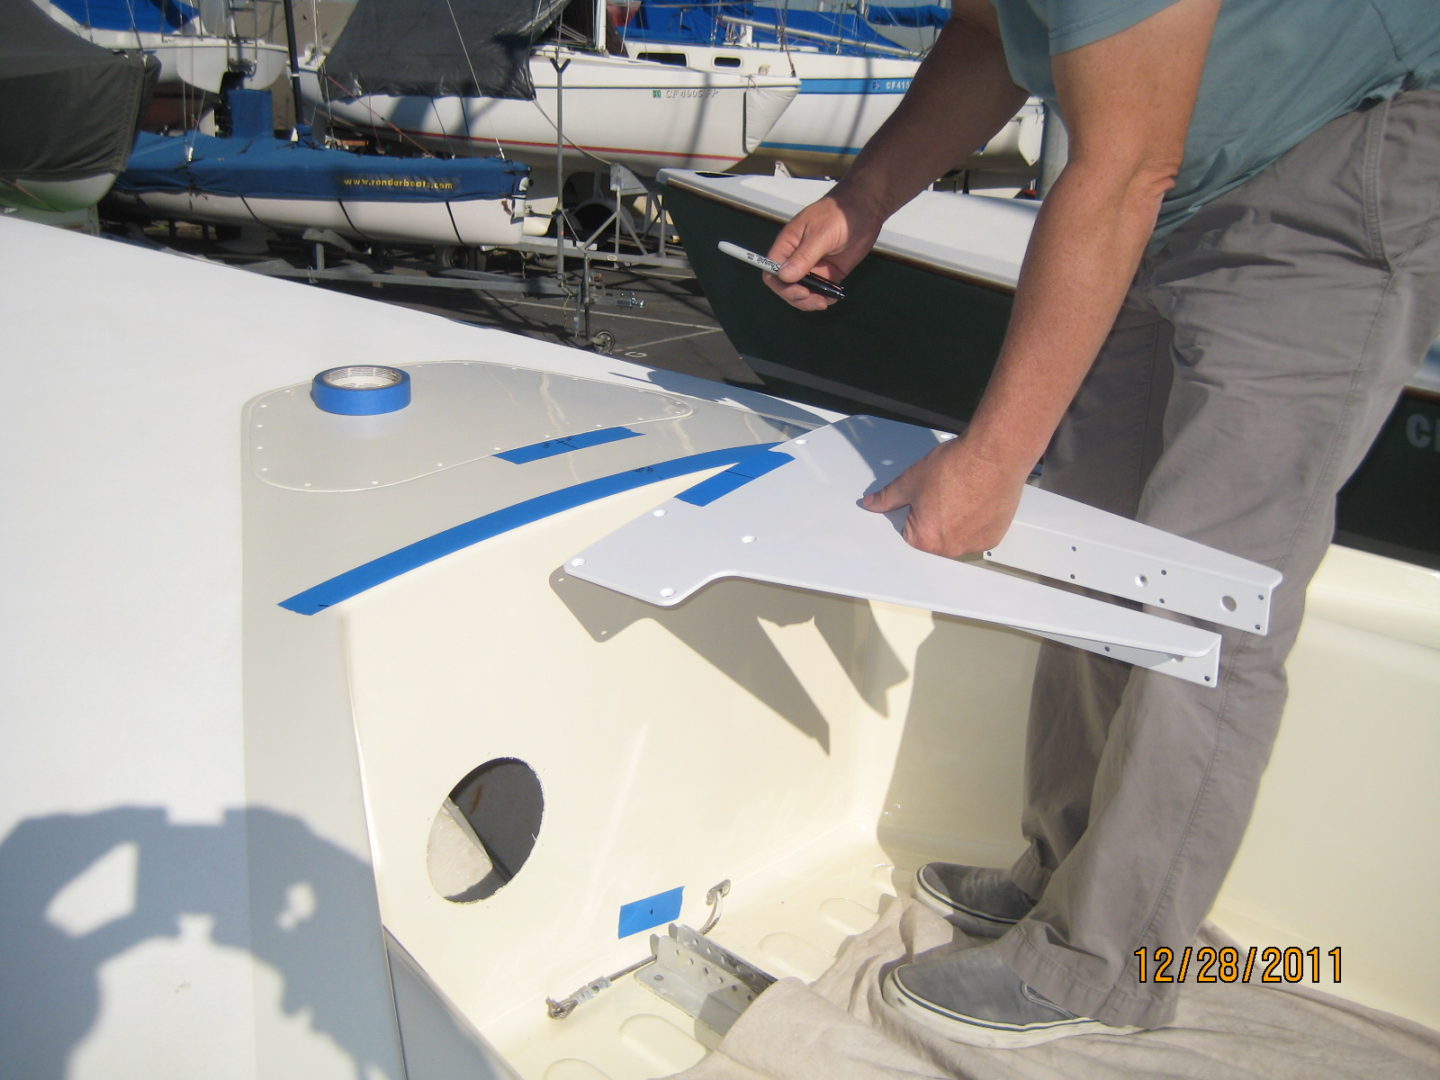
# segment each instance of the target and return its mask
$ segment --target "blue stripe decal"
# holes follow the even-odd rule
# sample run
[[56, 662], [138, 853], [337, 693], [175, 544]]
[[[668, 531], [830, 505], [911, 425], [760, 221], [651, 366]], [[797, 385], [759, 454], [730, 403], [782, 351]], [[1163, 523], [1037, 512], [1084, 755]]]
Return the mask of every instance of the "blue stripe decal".
[[493, 456], [512, 463], [521, 464], [637, 436], [641, 433], [625, 427], [613, 427], [595, 430], [513, 449]]
[[622, 938], [678, 919], [681, 911], [683, 896], [683, 886], [653, 896], [623, 905], [619, 910], [618, 936]]
[[912, 79], [906, 77], [900, 78], [860, 79], [834, 79], [812, 78], [801, 80], [800, 94], [895, 95], [904, 94], [908, 89]]
[[778, 443], [739, 446], [691, 455], [587, 481], [524, 501], [466, 522], [377, 558], [281, 601], [280, 607], [300, 614], [312, 615], [435, 560], [511, 530], [573, 508], [649, 484], [734, 463], [767, 451]]
[[677, 496], [677, 500], [693, 505], [703, 507], [757, 478], [766, 474], [793, 460], [791, 456], [780, 452], [768, 451], [745, 459], [724, 472], [699, 483]]
[[782, 143], [765, 141], [760, 144], [762, 149], [809, 152], [855, 156], [860, 152], [860, 148], [853, 146], [833, 146], [817, 144]]

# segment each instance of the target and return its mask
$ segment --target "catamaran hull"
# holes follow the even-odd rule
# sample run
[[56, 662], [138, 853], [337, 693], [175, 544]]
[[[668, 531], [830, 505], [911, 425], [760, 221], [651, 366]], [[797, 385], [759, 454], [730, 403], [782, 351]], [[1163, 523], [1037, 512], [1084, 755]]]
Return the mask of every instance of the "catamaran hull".
[[564, 168], [594, 171], [617, 162], [645, 176], [667, 167], [722, 170], [735, 165], [759, 147], [798, 91], [798, 80], [790, 77], [709, 73], [665, 65], [560, 51], [558, 63], [569, 64], [558, 74], [554, 49], [543, 49], [530, 58], [530, 73], [537, 93], [534, 100], [450, 96], [370, 95], [319, 102], [320, 84], [312, 72], [302, 80], [302, 93], [333, 123], [374, 133], [375, 137], [451, 154], [504, 155], [547, 170], [556, 166], [557, 127], [564, 128]]

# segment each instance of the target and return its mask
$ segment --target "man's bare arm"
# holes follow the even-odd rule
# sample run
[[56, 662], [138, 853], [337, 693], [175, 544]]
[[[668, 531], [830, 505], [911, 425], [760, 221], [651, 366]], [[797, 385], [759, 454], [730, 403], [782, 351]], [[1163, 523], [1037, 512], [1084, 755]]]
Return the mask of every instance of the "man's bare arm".
[[1009, 330], [988, 389], [963, 437], [946, 444], [865, 502], [870, 509], [882, 512], [909, 505], [906, 539], [924, 550], [956, 557], [994, 546], [1008, 529], [1025, 478], [1040, 458], [1109, 331], [1153, 229], [1161, 202], [1183, 159], [1185, 141], [1220, 0], [1180, 0], [1123, 32], [1052, 58], [1056, 85], [1070, 137], [1070, 159], [1044, 202], [1022, 270]]
[[893, 212], [984, 144], [1010, 120], [1027, 96], [1010, 79], [993, 9], [987, 0], [955, 0], [950, 18], [896, 110], [872, 138], [847, 174], [828, 196], [805, 210], [780, 232], [768, 255], [784, 265], [778, 277], [767, 275], [767, 283], [793, 306], [808, 310], [822, 309], [831, 302], [794, 283], [810, 271], [841, 281], [869, 251], [882, 224]]

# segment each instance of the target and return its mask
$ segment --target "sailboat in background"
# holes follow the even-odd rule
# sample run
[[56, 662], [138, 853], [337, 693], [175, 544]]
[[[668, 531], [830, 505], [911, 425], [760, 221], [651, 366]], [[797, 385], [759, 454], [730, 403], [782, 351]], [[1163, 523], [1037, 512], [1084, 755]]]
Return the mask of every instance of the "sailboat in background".
[[800, 78], [800, 92], [756, 148], [750, 164], [768, 168], [779, 162], [796, 175], [835, 175], [842, 172], [903, 96], [918, 66], [920, 58], [881, 36], [855, 15], [781, 10], [748, 3], [673, 3], [645, 0], [633, 5], [616, 5], [618, 30], [627, 56], [711, 73], [784, 74]]
[[528, 230], [543, 232], [549, 218], [527, 222], [525, 193], [530, 182], [527, 165], [494, 157], [450, 159], [369, 155], [321, 145], [309, 138], [276, 139], [270, 91], [232, 90], [226, 93], [229, 129], [223, 137], [190, 132], [171, 136], [142, 133], [126, 170], [117, 180], [107, 206], [132, 216], [220, 225], [259, 225], [277, 231], [326, 230], [360, 243], [484, 246], [519, 242]]
[[[286, 46], [261, 39], [260, 33], [242, 34], [232, 0], [218, 0], [203, 10], [180, 0], [43, 0], [41, 7], [57, 23], [83, 39], [107, 49], [138, 50], [154, 56], [159, 65], [158, 84], [145, 120], [147, 128], [193, 122], [223, 89], [233, 87], [266, 88], [287, 72]], [[278, 0], [264, 0], [273, 9]]]
[[[711, 71], [794, 74], [801, 80], [800, 92], [756, 150], [746, 167], [768, 170], [778, 164], [796, 176], [842, 176], [871, 136], [892, 112], [908, 88], [922, 58], [918, 49], [906, 49], [876, 30], [866, 15], [757, 5], [749, 0], [635, 0], [612, 6], [627, 56]], [[1005, 174], [1005, 182], [1024, 187], [1040, 154], [1043, 116], [1039, 101], [1028, 103], [991, 143], [963, 167]], [[874, 9], [881, 20], [915, 22], [915, 9]], [[921, 11], [933, 22], [938, 16], [927, 7]]]
[[668, 166], [722, 170], [739, 162], [759, 145], [800, 88], [795, 76], [711, 72], [611, 55], [606, 51], [603, 5], [592, 9], [582, 0], [566, 18], [578, 18], [578, 29], [562, 22], [563, 0], [541, 4], [531, 13], [491, 0], [451, 4], [441, 0], [361, 0], [332, 50], [301, 61], [301, 86], [307, 117], [371, 134], [379, 141], [407, 143], [454, 155], [502, 153], [544, 170], [602, 173], [619, 164], [644, 177]]

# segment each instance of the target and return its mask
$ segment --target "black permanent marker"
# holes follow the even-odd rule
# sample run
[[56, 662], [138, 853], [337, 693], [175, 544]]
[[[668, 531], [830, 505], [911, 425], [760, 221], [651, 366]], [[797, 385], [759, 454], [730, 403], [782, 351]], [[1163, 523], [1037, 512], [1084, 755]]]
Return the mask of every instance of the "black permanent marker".
[[[760, 269], [775, 273], [779, 271], [781, 264], [727, 241], [720, 241], [718, 245], [720, 251]], [[816, 274], [810, 273], [801, 278], [799, 283], [813, 291], [836, 300], [844, 299], [845, 294], [842, 286]]]

